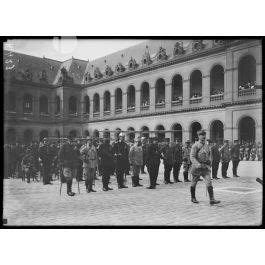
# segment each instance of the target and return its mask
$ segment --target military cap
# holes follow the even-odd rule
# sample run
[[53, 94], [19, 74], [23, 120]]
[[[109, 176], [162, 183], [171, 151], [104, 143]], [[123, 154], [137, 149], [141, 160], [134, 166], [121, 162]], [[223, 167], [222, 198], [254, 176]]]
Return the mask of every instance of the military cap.
[[44, 138], [43, 141], [48, 141], [48, 138]]
[[92, 140], [93, 139], [89, 136], [87, 136], [86, 139], [86, 141]]
[[197, 133], [198, 137], [200, 135], [206, 135], [206, 134], [205, 130], [201, 130], [197, 131]]
[[125, 137], [125, 134], [121, 132], [119, 135], [119, 137]]

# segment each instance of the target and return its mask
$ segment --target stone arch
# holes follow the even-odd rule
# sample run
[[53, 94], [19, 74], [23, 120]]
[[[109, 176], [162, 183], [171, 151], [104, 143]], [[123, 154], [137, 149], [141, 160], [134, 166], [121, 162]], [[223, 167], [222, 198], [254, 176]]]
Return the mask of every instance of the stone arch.
[[149, 138], [149, 127], [147, 126], [142, 126], [141, 129], [141, 136], [148, 138]]
[[191, 73], [190, 78], [190, 98], [197, 97], [201, 97], [202, 95], [202, 84], [203, 76], [201, 71], [199, 70], [195, 70]]
[[30, 129], [26, 129], [24, 132], [23, 137], [23, 142], [26, 144], [30, 144], [28, 143], [32, 142], [33, 138], [33, 131]]
[[245, 116], [241, 116], [241, 117], [238, 121], [238, 140], [241, 142], [248, 142], [252, 143], [255, 142], [256, 138], [256, 123], [254, 119], [250, 116], [249, 116], [243, 115]]
[[127, 107], [130, 108], [135, 108], [135, 96], [136, 90], [135, 92], [135, 87], [134, 85], [130, 85], [127, 90]]
[[135, 132], [134, 134], [135, 129], [133, 127], [129, 127], [127, 130], [127, 134], [128, 138], [129, 141], [133, 142], [135, 138]]
[[121, 88], [117, 88], [115, 91], [115, 110], [120, 110], [122, 109], [123, 97], [122, 90]]
[[214, 65], [216, 66], [213, 66], [210, 72], [210, 94], [213, 95], [223, 94], [224, 92], [224, 69], [222, 65], [218, 64]]
[[39, 135], [39, 139], [41, 142], [44, 138], [48, 138], [49, 134], [47, 130], [42, 130]]
[[84, 112], [85, 114], [89, 114], [90, 112], [90, 99], [88, 95], [87, 94], [84, 98]]
[[218, 120], [213, 120], [210, 124], [210, 129], [209, 127], [210, 135], [210, 139], [214, 141], [219, 144], [222, 144], [224, 139], [224, 125], [222, 121]]
[[57, 114], [61, 112], [61, 100], [60, 96], [57, 95], [55, 99], [56, 106], [55, 109], [55, 114]]
[[5, 141], [3, 142], [10, 144], [12, 143], [13, 145], [16, 141], [16, 131], [15, 129], [11, 127], [12, 128], [8, 128], [6, 131], [5, 136]]
[[197, 121], [193, 121], [190, 125], [189, 129], [190, 133], [190, 138], [192, 142], [193, 142], [198, 139], [197, 132], [198, 131], [202, 129], [202, 127], [201, 123]]
[[142, 81], [141, 88], [141, 106], [149, 106], [150, 104], [150, 86], [148, 82], [144, 81], [143, 83]]
[[32, 95], [27, 93], [28, 94], [24, 94], [23, 99], [23, 113], [33, 113], [33, 97]]
[[160, 124], [156, 126], [155, 129], [157, 132], [156, 131], [156, 136], [157, 136], [159, 141], [161, 141], [165, 139], [165, 132], [162, 131], [165, 131], [165, 127], [162, 125]]
[[171, 91], [172, 95], [172, 101], [182, 101], [183, 93], [183, 79], [181, 75], [179, 74], [175, 74], [172, 79]]
[[173, 138], [175, 142], [177, 138], [181, 143], [183, 139], [183, 129], [181, 124], [180, 123], [176, 123], [172, 125], [171, 129], [174, 130], [173, 134]]
[[16, 111], [16, 93], [13, 91], [8, 91], [6, 95], [5, 104], [5, 109], [9, 111]]
[[244, 87], [244, 89], [250, 88], [251, 87], [247, 84], [254, 85], [256, 84], [256, 60], [254, 57], [254, 56], [248, 54], [242, 57], [241, 58], [238, 63], [238, 83], [239, 87]]
[[155, 100], [156, 104], [165, 104], [165, 85], [166, 87], [165, 79], [161, 78], [160, 78], [156, 81], [155, 86]]

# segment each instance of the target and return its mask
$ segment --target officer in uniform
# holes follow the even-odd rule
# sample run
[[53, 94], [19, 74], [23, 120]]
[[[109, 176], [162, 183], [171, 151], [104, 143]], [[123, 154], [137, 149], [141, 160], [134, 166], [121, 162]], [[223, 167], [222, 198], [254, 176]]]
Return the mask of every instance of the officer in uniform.
[[239, 140], [234, 140], [234, 144], [231, 149], [231, 155], [233, 167], [233, 177], [240, 177], [237, 175], [237, 171], [238, 165], [240, 161], [239, 155], [240, 151], [240, 147], [238, 141]]
[[191, 151], [190, 142], [188, 139], [185, 143], [185, 146], [184, 146], [182, 151], [183, 155], [183, 170], [184, 182], [190, 182], [188, 178], [189, 170], [191, 166], [190, 153]]
[[80, 155], [83, 162], [83, 168], [84, 174], [86, 178], [85, 182], [86, 190], [88, 193], [91, 192], [95, 192], [97, 191], [93, 190], [93, 182], [95, 177], [97, 165], [98, 164], [97, 159], [98, 161], [97, 155], [97, 151], [95, 146], [93, 145], [92, 140], [88, 135], [87, 140], [87, 144], [83, 146], [82, 147], [80, 151]]
[[[212, 159], [212, 178], [215, 179], [221, 179], [217, 177], [218, 170], [221, 156], [217, 145], [216, 141], [213, 141], [212, 146], [210, 148]], [[211, 140], [210, 141], [211, 143]]]
[[115, 159], [116, 159], [116, 175], [119, 189], [124, 188], [128, 188], [128, 187], [124, 185], [124, 180], [126, 171], [128, 167], [129, 161], [129, 157], [128, 159], [129, 153], [129, 146], [124, 142], [125, 137], [124, 133], [120, 133], [119, 136], [119, 140], [118, 142], [114, 144], [113, 150]]
[[99, 145], [98, 154], [99, 159], [102, 167], [102, 177], [103, 191], [106, 191], [113, 190], [112, 188], [108, 187], [109, 182], [111, 173], [112, 173], [114, 161], [114, 157], [113, 148], [110, 144], [110, 142], [109, 138], [105, 135], [103, 139], [103, 143]]
[[221, 155], [222, 169], [222, 178], [227, 179], [225, 178], [230, 178], [227, 175], [227, 171], [229, 164], [229, 163], [231, 159], [231, 155], [229, 147], [229, 142], [228, 140], [224, 140], [224, 144], [219, 150]]
[[164, 166], [164, 183], [167, 184], [173, 184], [173, 182], [171, 182], [170, 177], [171, 171], [173, 167], [174, 161], [174, 150], [172, 146], [169, 146], [169, 139], [165, 139], [165, 143], [163, 147], [161, 149], [161, 153], [163, 158]]
[[239, 153], [239, 157], [241, 161], [244, 159], [244, 144], [241, 144], [240, 146]]
[[144, 169], [146, 165], [147, 153], [148, 145], [146, 137], [143, 137], [141, 138], [142, 142], [143, 158], [143, 163], [141, 167], [141, 172], [142, 174], [146, 174], [146, 171], [145, 173]]
[[149, 144], [147, 152], [147, 166], [150, 179], [150, 186], [146, 188], [149, 189], [155, 189], [157, 184], [158, 183], [156, 183], [159, 171], [160, 159], [162, 159], [162, 158], [158, 145], [158, 138], [156, 137], [153, 138], [153, 143]]
[[183, 159], [182, 148], [180, 144], [180, 143], [179, 139], [176, 139], [175, 145], [173, 147], [173, 154], [174, 158], [173, 171], [174, 182], [176, 183], [179, 182], [183, 182], [179, 180], [179, 174]]
[[252, 147], [250, 154], [252, 162], [253, 161], [255, 161], [257, 152], [256, 146], [255, 143]]
[[218, 204], [221, 202], [219, 201], [214, 199], [213, 188], [211, 180], [211, 160], [210, 149], [208, 145], [205, 140], [206, 134], [205, 130], [200, 130], [196, 133], [198, 134], [199, 140], [193, 144], [192, 149], [191, 147], [190, 159], [192, 163], [191, 172], [192, 176], [192, 180], [190, 189], [191, 193], [191, 201], [194, 203], [198, 203], [195, 196], [195, 192], [198, 179], [202, 176], [204, 178], [209, 195], [210, 199], [210, 203], [211, 205]]
[[140, 179], [139, 178], [140, 170], [143, 163], [143, 154], [141, 138], [139, 137], [138, 136], [136, 143], [130, 148], [129, 155], [129, 161], [132, 167], [132, 185], [133, 187], [142, 186], [139, 182]]
[[[34, 178], [33, 176], [34, 172], [34, 158], [32, 152], [33, 151], [29, 148], [27, 148], [26, 153], [22, 159], [21, 166], [22, 164], [22, 169], [23, 173], [27, 180], [27, 183], [30, 183], [30, 177], [32, 176]], [[23, 178], [22, 179], [23, 181]]]
[[43, 185], [52, 184], [50, 181], [50, 174], [52, 163], [52, 151], [49, 145], [48, 144], [48, 139], [46, 138], [43, 139], [43, 144], [39, 149], [39, 161], [42, 168], [43, 178]]
[[58, 158], [62, 167], [62, 172], [66, 180], [67, 188], [67, 192], [68, 196], [74, 196], [75, 194], [72, 190], [72, 182], [74, 175], [74, 171], [77, 165], [76, 162], [77, 159], [76, 152], [74, 149], [74, 145], [72, 137], [69, 137], [69, 138], [66, 143], [63, 144], [60, 149], [58, 154]]
[[248, 143], [246, 143], [244, 154], [244, 155], [246, 159], [247, 162], [249, 160], [250, 152], [250, 148]]
[[257, 149], [258, 162], [259, 161], [263, 160], [262, 159], [262, 154], [263, 156], [262, 150], [262, 146], [261, 142], [258, 142]]

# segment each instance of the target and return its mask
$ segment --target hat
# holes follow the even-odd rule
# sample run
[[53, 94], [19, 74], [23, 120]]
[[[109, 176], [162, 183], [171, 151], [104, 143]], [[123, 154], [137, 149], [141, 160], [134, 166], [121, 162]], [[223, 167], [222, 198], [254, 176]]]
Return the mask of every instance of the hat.
[[125, 137], [125, 134], [121, 132], [119, 135], [119, 137]]
[[205, 130], [201, 130], [197, 131], [197, 133], [198, 137], [200, 135], [206, 135], [206, 134]]
[[43, 138], [43, 141], [48, 141], [48, 138]]
[[141, 137], [141, 140], [145, 140], [147, 138], [145, 137]]

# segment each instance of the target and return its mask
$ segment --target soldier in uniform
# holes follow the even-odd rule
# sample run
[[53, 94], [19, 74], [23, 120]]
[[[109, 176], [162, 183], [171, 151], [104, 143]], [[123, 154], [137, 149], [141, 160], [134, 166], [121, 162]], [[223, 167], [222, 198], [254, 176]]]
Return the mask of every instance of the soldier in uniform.
[[197, 132], [199, 139], [191, 148], [190, 159], [192, 163], [191, 172], [192, 176], [191, 189], [190, 187], [191, 195], [191, 201], [194, 203], [199, 203], [196, 199], [195, 193], [197, 182], [201, 175], [204, 178], [205, 182], [209, 195], [210, 199], [210, 203], [211, 205], [218, 204], [221, 202], [219, 201], [214, 199], [213, 188], [211, 180], [211, 158], [210, 149], [208, 145], [205, 141], [206, 132], [203, 130], [201, 130]]
[[42, 145], [39, 149], [39, 161], [42, 168], [43, 176], [43, 185], [52, 184], [50, 181], [50, 173], [52, 162], [52, 151], [49, 145], [48, 144], [48, 139], [46, 138], [44, 138], [43, 143], [43, 147]]
[[262, 151], [262, 146], [261, 142], [258, 142], [257, 149], [257, 153], [258, 161], [261, 161], [262, 159], [262, 154], [263, 156]]
[[224, 140], [224, 144], [220, 149], [220, 151], [219, 149], [221, 155], [222, 169], [222, 177], [225, 178], [230, 178], [227, 175], [227, 171], [231, 157], [229, 146], [229, 142], [228, 140]]
[[142, 174], [146, 174], [145, 170], [144, 172], [145, 165], [146, 167], [146, 163], [147, 153], [148, 145], [146, 137], [143, 137], [141, 138], [142, 142], [143, 158], [143, 163], [141, 167], [141, 172]]
[[160, 159], [162, 159], [162, 158], [158, 145], [158, 138], [156, 137], [154, 138], [153, 139], [153, 143], [149, 144], [147, 152], [147, 166], [150, 179], [150, 186], [146, 188], [149, 189], [155, 189], [157, 184], [157, 179], [159, 171]]
[[190, 153], [191, 151], [190, 142], [188, 139], [185, 143], [185, 147], [184, 145], [182, 152], [183, 152], [183, 170], [184, 182], [190, 182], [188, 178], [189, 170], [191, 166]]
[[93, 140], [89, 138], [91, 137], [87, 137], [87, 144], [82, 147], [80, 151], [81, 158], [83, 162], [83, 168], [84, 174], [86, 178], [85, 183], [86, 189], [88, 193], [91, 192], [95, 192], [97, 191], [93, 190], [93, 182], [95, 177], [97, 165], [98, 164], [97, 151], [95, 146], [93, 145], [92, 141]]
[[123, 133], [120, 133], [119, 136], [119, 141], [116, 143], [115, 143], [113, 148], [114, 156], [116, 160], [116, 175], [119, 189], [124, 188], [128, 188], [128, 187], [124, 185], [124, 180], [127, 168], [128, 168], [129, 160], [128, 155], [129, 157], [129, 147], [125, 142], [124, 140], [125, 136]]
[[73, 140], [70, 136], [69, 138], [61, 147], [58, 154], [58, 158], [62, 167], [62, 172], [66, 180], [67, 188], [67, 192], [68, 196], [74, 196], [75, 194], [72, 190], [72, 182], [74, 175], [74, 171], [77, 165], [76, 162], [77, 157], [74, 148], [73, 144]]
[[240, 161], [239, 154], [240, 150], [240, 146], [239, 145], [238, 140], [234, 140], [234, 144], [231, 148], [231, 156], [233, 167], [233, 177], [240, 177], [237, 175], [237, 171], [238, 165]]
[[103, 191], [113, 190], [112, 188], [108, 187], [109, 182], [111, 173], [112, 173], [114, 161], [114, 157], [113, 150], [112, 146], [110, 145], [110, 141], [108, 137], [105, 136], [102, 144], [100, 144], [98, 152], [98, 156], [102, 166], [102, 175]]
[[248, 143], [246, 143], [245, 150], [244, 151], [244, 155], [246, 159], [246, 161], [249, 161], [250, 152], [250, 148]]
[[240, 146], [239, 153], [239, 157], [241, 161], [244, 159], [244, 144], [241, 144]]
[[221, 156], [217, 145], [216, 141], [213, 141], [213, 145], [210, 148], [212, 159], [212, 178], [215, 179], [221, 179], [217, 177], [218, 170]]
[[136, 143], [130, 148], [129, 155], [129, 160], [130, 164], [132, 167], [132, 185], [133, 187], [142, 186], [139, 182], [140, 179], [139, 178], [140, 170], [143, 163], [143, 154], [141, 138], [139, 137], [138, 136]]
[[255, 143], [252, 147], [250, 154], [252, 162], [253, 161], [255, 161], [257, 152], [256, 146]]
[[169, 139], [165, 139], [165, 143], [163, 147], [161, 148], [161, 152], [164, 164], [164, 183], [167, 184], [173, 184], [173, 182], [171, 182], [170, 177], [171, 171], [173, 167], [174, 161], [174, 150], [171, 145], [170, 147], [169, 144]]
[[34, 172], [34, 158], [30, 148], [27, 148], [26, 153], [22, 159], [21, 166], [22, 164], [22, 169], [23, 173], [27, 180], [27, 183], [30, 183], [30, 177], [32, 176], [34, 178], [33, 176]]
[[179, 174], [183, 159], [182, 148], [178, 139], [176, 139], [175, 145], [173, 147], [174, 162], [173, 167], [173, 173], [174, 181], [175, 183], [179, 182], [183, 182], [179, 180]]

